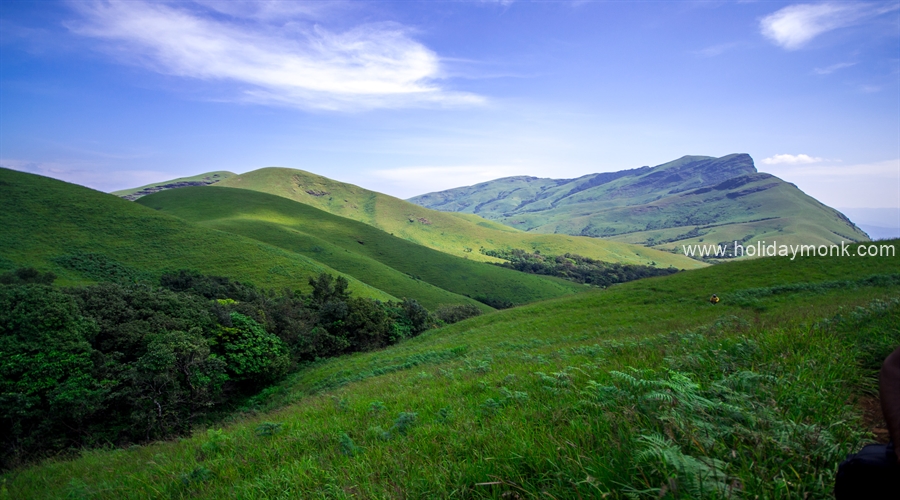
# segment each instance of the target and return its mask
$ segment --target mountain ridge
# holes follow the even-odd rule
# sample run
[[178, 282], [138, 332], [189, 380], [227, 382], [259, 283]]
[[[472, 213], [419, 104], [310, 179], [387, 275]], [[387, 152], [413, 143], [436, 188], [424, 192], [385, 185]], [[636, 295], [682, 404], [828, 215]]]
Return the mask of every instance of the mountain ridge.
[[601, 237], [608, 240], [629, 242], [670, 251], [678, 251], [680, 245], [708, 242], [745, 242], [777, 236], [786, 242], [815, 244], [867, 240], [868, 236], [843, 214], [805, 194], [794, 185], [765, 172], [759, 172], [749, 155], [741, 153], [721, 157], [687, 156], [656, 166], [585, 175], [574, 179], [546, 179], [515, 176], [413, 197], [407, 201], [426, 207], [459, 213], [470, 213], [533, 233], [551, 233]]

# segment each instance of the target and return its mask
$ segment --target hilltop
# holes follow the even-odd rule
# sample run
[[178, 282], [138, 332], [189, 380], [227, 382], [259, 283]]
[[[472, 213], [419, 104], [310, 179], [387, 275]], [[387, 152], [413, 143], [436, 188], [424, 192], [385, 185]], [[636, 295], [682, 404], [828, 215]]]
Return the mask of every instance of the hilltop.
[[[266, 287], [308, 289], [307, 279], [322, 272], [344, 275], [330, 267], [299, 254], [241, 236], [208, 229], [123, 199], [76, 185], [40, 176], [4, 169], [0, 169], [0, 263], [0, 271], [29, 266], [57, 274], [61, 285], [83, 284], [101, 281], [157, 282], [161, 273], [181, 269], [193, 269], [209, 274], [220, 275]], [[391, 295], [364, 284], [347, 275], [351, 290], [360, 296], [391, 300]]]
[[400, 238], [459, 257], [497, 263], [498, 259], [481, 254], [478, 249], [484, 248], [488, 250], [516, 248], [553, 255], [571, 253], [604, 261], [686, 269], [702, 267], [702, 263], [682, 256], [634, 245], [591, 238], [558, 234], [531, 234], [470, 214], [447, 213], [428, 209], [397, 198], [300, 170], [281, 168], [265, 168], [228, 178], [215, 184], [211, 188], [230, 187], [259, 191], [294, 200], [330, 213], [365, 223]]
[[722, 157], [687, 156], [658, 166], [587, 175], [574, 179], [546, 179], [531, 177], [511, 177], [414, 197], [409, 201], [428, 208], [456, 213], [470, 213], [530, 232], [592, 236], [679, 252], [683, 244], [776, 241], [780, 244], [825, 244], [868, 240], [867, 235], [842, 214], [803, 193], [795, 186], [767, 173], [758, 172], [751, 157], [745, 154], [733, 154]]
[[184, 177], [162, 182], [145, 185], [140, 187], [117, 191], [110, 193], [131, 201], [136, 200], [146, 195], [161, 191], [191, 186], [197, 186], [210, 185], [235, 175], [234, 173], [226, 171], [216, 171], [195, 175], [197, 176]]
[[[838, 462], [873, 438], [864, 409], [873, 404], [873, 379], [882, 360], [900, 341], [900, 281], [896, 256], [873, 258], [770, 258], [733, 262], [488, 314], [432, 331], [383, 350], [328, 360], [310, 366], [266, 391], [258, 406], [229, 423], [185, 439], [123, 449], [90, 451], [69, 459], [59, 458], [3, 475], [4, 492], [12, 498], [81, 497], [125, 499], [150, 497], [251, 498], [320, 496], [382, 498], [516, 498], [542, 494], [556, 498], [660, 498], [675, 490], [682, 498], [764, 497], [827, 498]], [[706, 301], [716, 291], [723, 301], [714, 307]]]
[[490, 311], [472, 298], [491, 299], [521, 304], [583, 291], [585, 287], [564, 280], [531, 275], [444, 253], [392, 235], [364, 223], [338, 216], [298, 202], [261, 192], [225, 187], [189, 187], [157, 193], [143, 198], [137, 202], [161, 212], [174, 215], [201, 226], [247, 237], [308, 257], [398, 297], [414, 298], [430, 309], [442, 304], [461, 303], [474, 304]]

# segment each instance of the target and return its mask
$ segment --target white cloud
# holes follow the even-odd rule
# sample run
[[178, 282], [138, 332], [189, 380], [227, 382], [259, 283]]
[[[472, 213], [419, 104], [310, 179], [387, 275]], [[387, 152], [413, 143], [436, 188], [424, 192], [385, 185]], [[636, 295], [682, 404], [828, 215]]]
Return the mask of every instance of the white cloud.
[[858, 64], [854, 62], [852, 63], [838, 63], [828, 66], [824, 68], [815, 68], [814, 71], [816, 74], [823, 75], [827, 75], [844, 68], [851, 67]]
[[761, 160], [761, 163], [768, 165], [786, 164], [791, 165], [816, 163], [824, 160], [822, 158], [814, 157], [804, 154], [793, 155], [789, 154], [776, 154], [776, 155]]
[[[482, 103], [485, 99], [473, 94], [444, 90], [436, 82], [442, 75], [439, 57], [432, 51], [411, 37], [408, 29], [395, 23], [370, 23], [342, 32], [332, 32], [317, 24], [294, 2], [225, 2], [205, 1], [206, 5], [149, 3], [138, 1], [111, 0], [107, 2], [72, 3], [73, 7], [83, 18], [69, 26], [76, 33], [110, 42], [104, 47], [124, 61], [144, 66], [160, 73], [203, 80], [237, 82], [242, 88], [240, 100], [260, 103], [324, 109], [359, 109], [422, 105], [469, 105]], [[215, 9], [217, 15], [211, 15], [207, 8]]]
[[785, 7], [767, 16], [760, 21], [761, 33], [778, 45], [789, 50], [797, 50], [814, 38], [826, 32], [840, 28], [856, 24], [866, 19], [897, 10], [900, 6], [894, 5], [846, 2], [841, 3], [798, 4]]

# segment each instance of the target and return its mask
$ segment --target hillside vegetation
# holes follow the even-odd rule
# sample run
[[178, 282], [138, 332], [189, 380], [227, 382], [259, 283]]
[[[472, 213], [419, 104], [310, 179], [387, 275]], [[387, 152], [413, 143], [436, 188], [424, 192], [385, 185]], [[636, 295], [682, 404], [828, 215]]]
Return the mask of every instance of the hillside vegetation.
[[[157, 283], [162, 272], [193, 268], [206, 274], [219, 275], [250, 282], [260, 287], [289, 288], [309, 291], [308, 278], [324, 272], [336, 275], [343, 274], [305, 256], [241, 236], [199, 227], [186, 221], [98, 191], [52, 179], [0, 168], [0, 272], [23, 266], [56, 273], [60, 285], [83, 284], [104, 281]], [[397, 300], [393, 296], [364, 284], [348, 275], [351, 291], [356, 295], [384, 300]]]
[[[736, 262], [619, 285], [609, 288], [485, 315], [429, 332], [384, 350], [325, 361], [306, 368], [268, 391], [257, 411], [183, 440], [127, 449], [86, 452], [72, 459], [61, 458], [4, 474], [2, 491], [6, 498], [288, 498], [828, 498], [838, 462], [872, 438], [863, 411], [875, 394], [874, 375], [882, 360], [900, 341], [900, 269], [897, 256], [881, 258], [771, 258]], [[706, 300], [713, 292], [723, 299], [715, 307]]]
[[117, 191], [110, 193], [131, 201], [138, 199], [146, 195], [161, 191], [191, 186], [200, 186], [213, 184], [236, 174], [226, 171], [214, 171], [193, 176], [180, 178], [162, 182], [145, 185], [140, 187]]
[[427, 209], [403, 200], [300, 170], [281, 168], [264, 168], [229, 178], [217, 183], [213, 187], [232, 187], [264, 192], [294, 200], [340, 216], [366, 223], [398, 237], [424, 246], [460, 257], [497, 263], [497, 259], [478, 253], [481, 247], [490, 250], [519, 248], [554, 255], [570, 252], [603, 261], [690, 269], [702, 267], [702, 263], [682, 256], [641, 247], [591, 238], [549, 234], [531, 234], [469, 214], [453, 214]]
[[841, 213], [806, 195], [795, 186], [769, 174], [758, 172], [751, 157], [745, 154], [734, 154], [720, 158], [688, 156], [658, 166], [588, 175], [574, 179], [544, 179], [532, 177], [511, 177], [414, 197], [410, 201], [425, 207], [452, 212], [473, 214], [530, 232], [593, 236], [680, 252], [683, 244], [749, 242], [777, 240], [779, 244], [825, 244], [868, 240], [867, 236]]
[[534, 276], [443, 253], [392, 235], [364, 223], [331, 214], [310, 206], [277, 196], [243, 189], [202, 187], [172, 190], [144, 197], [137, 202], [206, 227], [237, 234], [306, 256], [398, 297], [414, 298], [432, 310], [442, 304], [460, 303], [479, 304], [475, 298], [490, 302], [495, 299], [521, 304], [583, 291], [586, 287], [559, 279]]

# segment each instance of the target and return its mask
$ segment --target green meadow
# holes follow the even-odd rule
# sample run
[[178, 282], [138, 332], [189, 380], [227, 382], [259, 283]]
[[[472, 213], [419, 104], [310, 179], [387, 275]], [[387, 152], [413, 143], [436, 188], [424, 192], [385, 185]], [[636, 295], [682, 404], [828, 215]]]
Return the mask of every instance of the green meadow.
[[138, 203], [205, 227], [243, 236], [308, 257], [397, 297], [414, 298], [431, 310], [442, 304], [475, 304], [487, 310], [491, 309], [472, 299], [479, 297], [494, 297], [521, 304], [584, 291], [584, 286], [560, 279], [526, 274], [438, 251], [403, 239], [361, 222], [331, 214], [313, 207], [274, 195], [242, 189], [211, 187], [197, 187], [165, 191], [141, 198]]
[[[828, 498], [838, 462], [873, 437], [864, 409], [876, 398], [875, 374], [883, 358], [900, 343], [900, 266], [896, 258], [771, 258], [732, 262], [664, 277], [652, 278], [483, 315], [423, 334], [386, 349], [312, 363], [264, 392], [247, 411], [189, 438], [128, 448], [87, 451], [4, 473], [0, 482], [1, 498], [567, 498]], [[706, 300], [714, 292], [723, 300], [715, 307]]]
[[478, 253], [481, 246], [489, 250], [518, 248], [553, 255], [572, 253], [604, 261], [692, 269], [703, 267], [705, 264], [683, 256], [648, 248], [595, 238], [557, 234], [541, 234], [529, 233], [471, 214], [441, 212], [422, 207], [403, 200], [300, 170], [281, 168], [264, 168], [225, 179], [212, 187], [232, 187], [264, 192], [301, 202], [327, 212], [368, 224], [401, 238], [423, 246], [468, 259], [493, 262], [498, 260]]
[[[323, 272], [338, 275], [342, 273], [308, 257], [241, 236], [200, 227], [180, 219], [98, 191], [48, 178], [0, 168], [0, 271], [29, 266], [56, 273], [59, 285], [74, 285], [105, 281], [145, 282], [156, 283], [163, 272], [181, 269], [194, 269], [205, 273], [225, 276], [268, 288], [309, 289], [308, 278]], [[390, 301], [392, 296], [348, 276], [353, 294]]]

